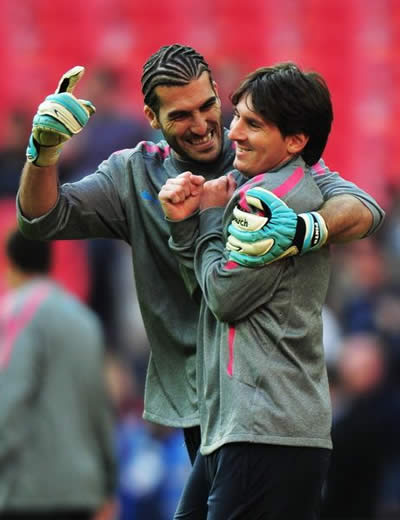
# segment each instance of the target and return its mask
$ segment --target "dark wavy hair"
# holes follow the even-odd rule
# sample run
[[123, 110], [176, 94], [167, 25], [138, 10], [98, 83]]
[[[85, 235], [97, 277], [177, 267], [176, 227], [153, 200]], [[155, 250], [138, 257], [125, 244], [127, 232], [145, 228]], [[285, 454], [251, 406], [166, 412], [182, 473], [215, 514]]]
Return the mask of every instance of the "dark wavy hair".
[[178, 44], [173, 44], [162, 47], [147, 60], [144, 65], [141, 80], [142, 91], [144, 98], [144, 102], [158, 115], [160, 107], [160, 101], [155, 91], [156, 86], [181, 86], [186, 85], [194, 79], [197, 79], [204, 71], [208, 72], [211, 84], [212, 86], [212, 76], [209, 66], [202, 55], [194, 49], [190, 47]]
[[303, 133], [310, 138], [301, 153], [306, 165], [313, 166], [321, 157], [326, 145], [333, 121], [333, 111], [330, 93], [324, 79], [317, 72], [304, 72], [295, 63], [285, 62], [269, 67], [262, 67], [249, 74], [241, 83], [231, 96], [231, 101], [235, 106], [245, 96], [251, 96], [252, 104], [256, 113], [262, 116], [264, 120], [277, 126], [283, 137]]

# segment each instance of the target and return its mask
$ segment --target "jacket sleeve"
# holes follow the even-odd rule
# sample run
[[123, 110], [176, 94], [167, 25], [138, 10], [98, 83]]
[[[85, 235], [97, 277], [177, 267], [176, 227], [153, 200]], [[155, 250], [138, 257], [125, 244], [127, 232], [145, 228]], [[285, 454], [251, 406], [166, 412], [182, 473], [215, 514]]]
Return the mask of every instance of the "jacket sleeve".
[[228, 322], [236, 321], [244, 318], [261, 305], [267, 303], [272, 297], [282, 277], [293, 261], [292, 259], [285, 259], [260, 268], [246, 268], [228, 260], [225, 250], [225, 244], [218, 222], [221, 222], [221, 212], [214, 208], [210, 208], [200, 213], [200, 225], [199, 238], [196, 245], [195, 262], [195, 273], [202, 290], [203, 296], [209, 308], [218, 320]]
[[385, 217], [385, 213], [373, 197], [361, 189], [355, 184], [344, 179], [336, 172], [331, 172], [322, 159], [321, 158], [310, 170], [313, 178], [320, 190], [325, 201], [333, 197], [345, 194], [352, 195], [361, 201], [370, 210], [373, 217], [373, 224], [366, 236], [373, 234], [381, 225]]
[[197, 297], [199, 286], [194, 271], [194, 257], [196, 240], [198, 236], [199, 222], [199, 214], [198, 212], [182, 220], [178, 221], [174, 221], [167, 219], [170, 231], [169, 246], [174, 255], [178, 261], [180, 273], [187, 290], [192, 297]]
[[167, 219], [169, 226], [170, 233], [169, 246], [181, 265], [193, 270], [194, 266], [194, 260], [195, 244], [198, 237], [199, 227], [199, 212], [197, 212], [185, 219], [178, 221], [174, 221]]
[[28, 219], [22, 213], [19, 202], [19, 196], [17, 193], [17, 216], [20, 229], [28, 238], [45, 240], [54, 239], [114, 238], [119, 238], [129, 241], [125, 214], [118, 186], [127, 182], [126, 179], [127, 157], [121, 153], [113, 153], [110, 158], [101, 164], [96, 172], [76, 182], [63, 184], [59, 189], [59, 196], [55, 207], [46, 214], [38, 218]]

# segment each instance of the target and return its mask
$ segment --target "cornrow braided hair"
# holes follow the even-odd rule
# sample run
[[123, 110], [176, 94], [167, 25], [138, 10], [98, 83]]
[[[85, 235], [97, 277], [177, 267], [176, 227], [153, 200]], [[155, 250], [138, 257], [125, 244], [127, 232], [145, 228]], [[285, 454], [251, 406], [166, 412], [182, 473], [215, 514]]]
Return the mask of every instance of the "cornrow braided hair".
[[204, 71], [208, 72], [212, 81], [210, 68], [203, 56], [199, 54], [196, 50], [190, 47], [177, 44], [162, 47], [147, 60], [143, 67], [143, 71], [141, 79], [142, 90], [145, 104], [149, 106], [154, 112], [158, 113], [160, 107], [159, 100], [154, 91], [156, 87], [160, 85], [173, 86], [182, 86], [199, 77]]

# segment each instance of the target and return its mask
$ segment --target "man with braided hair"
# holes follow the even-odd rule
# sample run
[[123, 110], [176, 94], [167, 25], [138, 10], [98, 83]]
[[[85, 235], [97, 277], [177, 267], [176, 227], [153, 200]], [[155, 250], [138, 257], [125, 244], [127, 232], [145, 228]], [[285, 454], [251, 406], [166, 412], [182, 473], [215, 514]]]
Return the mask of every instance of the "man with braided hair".
[[[310, 170], [324, 150], [331, 128], [333, 113], [329, 91], [321, 76], [301, 71], [294, 63], [282, 63], [271, 67], [260, 68], [246, 78], [232, 95], [235, 110], [229, 136], [237, 145], [234, 164], [249, 180], [237, 189], [232, 175], [209, 181], [186, 172], [177, 179], [169, 179], [159, 195], [164, 211], [170, 222], [172, 248], [185, 264], [190, 250], [194, 256], [194, 271], [202, 292], [197, 349], [197, 373], [201, 434], [201, 446], [175, 515], [175, 520], [265, 520], [317, 520], [322, 487], [328, 467], [331, 446], [331, 407], [322, 340], [322, 310], [329, 282], [329, 247], [320, 248], [312, 254], [288, 256], [287, 252], [299, 219], [295, 213], [308, 215], [322, 206], [323, 198]], [[249, 260], [234, 248], [225, 246], [229, 233], [253, 234], [269, 251], [271, 238], [284, 222], [282, 233], [287, 239], [285, 258], [257, 269], [247, 267]], [[265, 229], [269, 230], [269, 238], [256, 236]]]
[[[158, 193], [167, 180], [187, 170], [213, 180], [233, 169], [234, 149], [222, 124], [221, 102], [208, 64], [196, 50], [183, 45], [174, 44], [160, 48], [143, 66], [142, 89], [145, 102], [144, 113], [152, 128], [162, 130], [164, 139], [157, 143], [142, 142], [132, 149], [119, 151], [100, 164], [96, 172], [72, 184], [59, 185], [56, 164], [63, 142], [81, 130], [95, 110], [90, 103], [78, 99], [71, 93], [83, 72], [83, 67], [76, 67], [64, 75], [55, 94], [48, 97], [36, 113], [17, 200], [19, 225], [24, 234], [34, 238], [57, 239], [116, 238], [126, 241], [132, 248], [132, 259], [138, 297], [151, 351], [146, 381], [144, 419], [165, 425], [184, 428], [186, 442], [192, 461], [196, 453], [199, 441], [199, 422], [195, 364], [197, 324], [199, 313], [198, 286], [190, 270], [179, 264], [168, 248], [169, 228], [158, 200]], [[383, 219], [383, 212], [370, 196], [330, 171], [321, 161], [313, 170], [326, 202], [322, 213], [328, 227], [331, 240], [351, 240], [374, 231]], [[243, 183], [245, 179], [237, 173], [237, 183]]]

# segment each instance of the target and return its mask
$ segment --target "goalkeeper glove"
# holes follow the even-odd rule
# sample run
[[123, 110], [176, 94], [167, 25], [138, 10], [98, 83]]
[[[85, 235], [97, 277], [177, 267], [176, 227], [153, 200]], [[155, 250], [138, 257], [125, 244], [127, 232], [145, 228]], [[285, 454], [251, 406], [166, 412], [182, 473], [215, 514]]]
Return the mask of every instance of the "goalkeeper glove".
[[279, 198], [269, 191], [261, 187], [249, 188], [245, 195], [247, 202], [251, 209], [255, 209], [259, 214], [245, 212], [237, 206], [234, 210], [232, 223], [228, 228], [229, 236], [226, 246], [229, 251], [230, 259], [241, 265], [249, 267], [258, 267], [268, 264], [285, 257], [300, 254], [318, 249], [324, 245], [328, 236], [327, 228], [323, 217], [315, 212], [303, 213], [298, 215]]
[[84, 67], [76, 66], [65, 73], [62, 77], [54, 94], [47, 96], [45, 101], [41, 103], [33, 120], [32, 132], [26, 152], [27, 160], [40, 167], [52, 165], [56, 163], [64, 143], [83, 129], [90, 117], [95, 112], [95, 108], [89, 101], [77, 99], [72, 93], [76, 85], [84, 73]]

